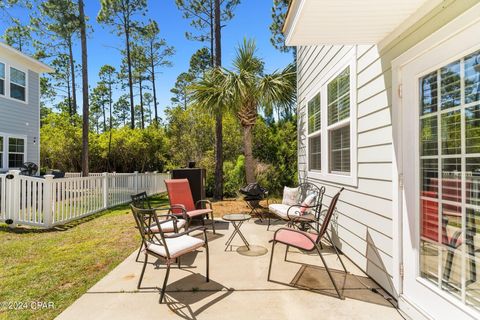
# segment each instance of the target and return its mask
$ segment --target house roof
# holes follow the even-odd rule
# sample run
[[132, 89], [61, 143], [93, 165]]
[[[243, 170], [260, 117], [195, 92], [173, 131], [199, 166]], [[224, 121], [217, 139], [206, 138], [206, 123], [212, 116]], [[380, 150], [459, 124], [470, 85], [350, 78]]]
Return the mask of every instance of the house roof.
[[377, 44], [399, 29], [413, 23], [443, 1], [441, 0], [291, 0], [283, 29], [286, 39], [286, 46], [304, 45], [342, 44], [346, 45], [359, 44]]
[[10, 46], [4, 43], [0, 42], [0, 56], [4, 57], [22, 64], [23, 65], [28, 66], [28, 68], [36, 72], [41, 73], [46, 73], [55, 72], [52, 68], [45, 64], [33, 58]]

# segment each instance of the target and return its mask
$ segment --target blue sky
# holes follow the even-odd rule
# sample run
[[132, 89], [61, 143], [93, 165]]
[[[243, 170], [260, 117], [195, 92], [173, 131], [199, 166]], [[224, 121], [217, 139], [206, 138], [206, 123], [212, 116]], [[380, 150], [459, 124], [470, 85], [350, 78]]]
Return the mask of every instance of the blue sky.
[[[292, 55], [279, 52], [270, 43], [270, 33], [269, 26], [271, 22], [271, 0], [243, 0], [235, 11], [235, 16], [222, 30], [222, 52], [223, 65], [228, 67], [235, 54], [235, 48], [245, 37], [255, 39], [258, 47], [258, 55], [265, 60], [267, 72], [282, 68], [292, 61]], [[185, 31], [193, 31], [188, 20], [182, 18], [182, 14], [177, 8], [174, 0], [148, 0], [148, 12], [146, 19], [151, 18], [158, 22], [161, 32], [161, 37], [165, 38], [168, 44], [175, 47], [176, 53], [172, 58], [173, 64], [172, 68], [163, 69], [157, 80], [157, 93], [160, 111], [170, 104], [171, 90], [179, 73], [188, 70], [190, 57], [198, 48], [202, 47], [202, 43], [186, 40]], [[89, 17], [92, 28], [88, 41], [89, 69], [89, 81], [92, 88], [98, 80], [98, 71], [103, 64], [111, 64], [118, 69], [121, 59], [118, 49], [124, 46], [123, 38], [116, 35], [112, 27], [97, 24], [96, 17], [100, 7], [99, 0], [85, 0], [86, 13]], [[80, 50], [78, 41], [76, 51], [76, 57], [78, 64], [80, 61]], [[116, 97], [123, 93], [119, 90], [115, 93]], [[22, 13], [15, 9], [14, 16]], [[0, 27], [0, 33], [5, 29]]]

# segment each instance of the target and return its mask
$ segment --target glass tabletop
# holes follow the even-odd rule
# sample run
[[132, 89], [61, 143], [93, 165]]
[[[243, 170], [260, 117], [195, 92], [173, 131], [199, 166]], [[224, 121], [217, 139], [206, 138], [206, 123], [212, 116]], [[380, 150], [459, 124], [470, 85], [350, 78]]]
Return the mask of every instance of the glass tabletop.
[[243, 221], [248, 220], [252, 217], [251, 216], [250, 214], [239, 213], [235, 213], [233, 214], [227, 214], [222, 217], [223, 220], [230, 221]]

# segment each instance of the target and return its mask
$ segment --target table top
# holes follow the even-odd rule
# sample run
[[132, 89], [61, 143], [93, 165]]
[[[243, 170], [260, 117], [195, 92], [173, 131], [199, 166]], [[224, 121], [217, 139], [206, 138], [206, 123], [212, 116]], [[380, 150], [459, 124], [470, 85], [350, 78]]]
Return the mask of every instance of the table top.
[[235, 213], [233, 214], [227, 214], [222, 217], [223, 220], [230, 221], [243, 221], [248, 220], [252, 217], [251, 216], [250, 214], [239, 213]]

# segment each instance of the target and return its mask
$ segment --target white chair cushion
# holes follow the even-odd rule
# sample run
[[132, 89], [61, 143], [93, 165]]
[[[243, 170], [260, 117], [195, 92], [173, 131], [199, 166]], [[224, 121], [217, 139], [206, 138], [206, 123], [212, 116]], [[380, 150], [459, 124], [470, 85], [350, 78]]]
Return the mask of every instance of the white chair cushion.
[[[288, 220], [287, 212], [290, 207], [290, 205], [282, 204], [270, 204], [269, 206], [269, 210], [276, 215], [285, 220]], [[300, 214], [299, 208], [292, 208], [290, 211], [289, 215], [292, 216], [294, 215], [299, 216]]]
[[[204, 240], [193, 237], [186, 235], [175, 238], [165, 239], [168, 250], [171, 258], [175, 258], [180, 256], [186, 253], [194, 251], [204, 245]], [[163, 257], [166, 257], [165, 247], [159, 244], [149, 243], [147, 246], [147, 250], [151, 251]]]
[[286, 187], [285, 185], [284, 189], [283, 194], [282, 204], [288, 205], [290, 206], [296, 204], [298, 204], [297, 200], [298, 196], [298, 188], [294, 188]]
[[[161, 228], [164, 233], [170, 233], [175, 232], [173, 220], [170, 220], [170, 221], [163, 223], [161, 223]], [[186, 222], [184, 219], [178, 219], [177, 222], [177, 229], [179, 230], [181, 229], [185, 226]], [[156, 224], [151, 226], [151, 231], [155, 233], [159, 233], [159, 229], [157, 225]]]

